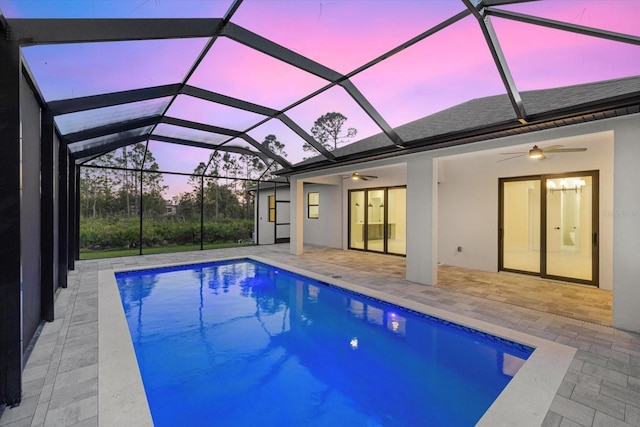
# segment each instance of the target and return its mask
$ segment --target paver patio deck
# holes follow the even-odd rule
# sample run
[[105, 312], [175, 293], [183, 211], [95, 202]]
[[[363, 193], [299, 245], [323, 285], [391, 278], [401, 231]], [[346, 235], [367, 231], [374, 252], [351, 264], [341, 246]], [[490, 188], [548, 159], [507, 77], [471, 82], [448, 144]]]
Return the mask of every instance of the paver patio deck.
[[579, 349], [559, 389], [544, 422], [544, 426], [640, 426], [640, 335], [611, 328], [611, 292], [580, 286], [542, 280], [534, 277], [480, 272], [445, 266], [439, 267], [439, 285], [427, 286], [405, 281], [405, 258], [318, 247], [305, 247], [305, 254], [298, 256], [289, 255], [289, 244], [247, 247], [218, 250], [84, 261], [76, 262], [76, 270], [70, 272], [68, 287], [57, 294], [55, 321], [44, 325], [36, 342], [23, 374], [23, 401], [18, 407], [6, 409], [0, 418], [0, 427], [34, 426], [98, 426], [98, 272], [102, 269], [130, 268], [240, 256], [255, 255], [299, 268], [333, 277], [428, 305], [558, 342]]

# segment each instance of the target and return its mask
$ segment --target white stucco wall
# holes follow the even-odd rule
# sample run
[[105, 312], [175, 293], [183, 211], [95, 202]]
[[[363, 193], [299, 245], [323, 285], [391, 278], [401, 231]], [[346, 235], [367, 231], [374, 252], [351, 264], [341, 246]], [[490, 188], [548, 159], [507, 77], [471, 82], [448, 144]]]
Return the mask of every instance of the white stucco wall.
[[640, 183], [640, 118], [637, 114], [626, 118], [616, 119], [614, 154], [614, 206], [612, 211], [603, 213], [607, 221], [613, 222], [613, 323], [615, 327], [640, 333], [640, 191], [638, 187]]
[[[256, 208], [256, 221], [254, 225], [254, 231], [258, 244], [274, 244], [276, 235], [275, 222], [269, 222], [269, 210], [268, 197], [274, 194], [273, 186], [266, 184], [260, 188], [257, 198]], [[276, 216], [277, 222], [289, 222], [290, 207], [288, 204], [276, 203]], [[276, 190], [276, 200], [283, 201], [290, 200], [290, 191], [288, 187], [279, 186]], [[290, 230], [288, 226], [278, 226], [278, 237], [289, 237]]]
[[[579, 153], [550, 154], [546, 160], [534, 161], [525, 157], [502, 161], [499, 154], [476, 153], [438, 159], [439, 168], [444, 169], [438, 187], [438, 262], [445, 264], [488, 271], [498, 271], [498, 178], [594, 170], [599, 170], [599, 212], [611, 211], [613, 206], [613, 131], [608, 131], [568, 138], [538, 141], [540, 146], [560, 145], [585, 147], [588, 151]], [[612, 261], [613, 223], [607, 218], [599, 214], [600, 258], [599, 282], [602, 289], [612, 289]], [[456, 251], [460, 245], [462, 252]]]
[[[342, 197], [342, 191], [340, 185], [314, 184], [306, 184], [303, 191], [304, 213], [304, 243], [324, 246], [336, 248], [341, 248], [342, 237], [343, 231], [342, 226], [343, 222]], [[308, 192], [319, 192], [319, 218], [315, 219], [309, 219], [307, 214]]]

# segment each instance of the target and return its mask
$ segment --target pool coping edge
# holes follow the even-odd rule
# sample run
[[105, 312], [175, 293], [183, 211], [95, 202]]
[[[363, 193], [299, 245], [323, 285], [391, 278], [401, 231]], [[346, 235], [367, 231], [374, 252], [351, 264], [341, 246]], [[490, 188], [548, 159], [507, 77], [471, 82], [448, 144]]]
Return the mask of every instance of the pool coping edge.
[[98, 426], [122, 425], [122, 421], [133, 422], [138, 426], [153, 426], [152, 419], [116, 282], [115, 273], [157, 268], [200, 264], [245, 259], [257, 261], [342, 288], [480, 331], [535, 348], [533, 353], [478, 422], [477, 426], [540, 426], [544, 419], [577, 350], [568, 346], [483, 321], [475, 319], [335, 278], [257, 256], [234, 256], [193, 262], [166, 263], [141, 267], [103, 270], [99, 273], [99, 296], [98, 300], [99, 328]]

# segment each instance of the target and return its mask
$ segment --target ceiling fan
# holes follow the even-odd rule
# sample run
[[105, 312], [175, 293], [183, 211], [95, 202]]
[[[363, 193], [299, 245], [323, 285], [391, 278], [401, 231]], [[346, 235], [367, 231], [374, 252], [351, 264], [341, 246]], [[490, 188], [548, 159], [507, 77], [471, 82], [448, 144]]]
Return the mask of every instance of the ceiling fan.
[[367, 181], [370, 179], [375, 179], [379, 177], [376, 177], [378, 176], [361, 174], [357, 172], [353, 172], [353, 174], [349, 176], [342, 178], [345, 179], [360, 180]]
[[575, 147], [577, 148], [563, 148], [562, 149], [563, 145], [555, 145], [543, 148], [541, 148], [536, 145], [534, 145], [532, 149], [527, 152], [515, 152], [499, 153], [502, 155], [514, 155], [514, 156], [504, 159], [498, 161], [500, 162], [520, 157], [527, 156], [532, 159], [541, 160], [545, 159], [546, 157], [545, 153], [556, 153], [579, 152], [583, 152], [587, 150], [587, 148]]

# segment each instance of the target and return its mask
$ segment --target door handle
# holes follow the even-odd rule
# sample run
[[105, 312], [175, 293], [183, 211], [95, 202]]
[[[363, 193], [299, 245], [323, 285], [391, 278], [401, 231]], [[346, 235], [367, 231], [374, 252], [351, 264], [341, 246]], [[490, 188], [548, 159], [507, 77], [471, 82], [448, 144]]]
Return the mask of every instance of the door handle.
[[596, 246], [598, 245], [598, 234], [599, 233], [595, 232], [593, 234], [593, 245]]
[[554, 227], [555, 230], [560, 230], [560, 227]]

